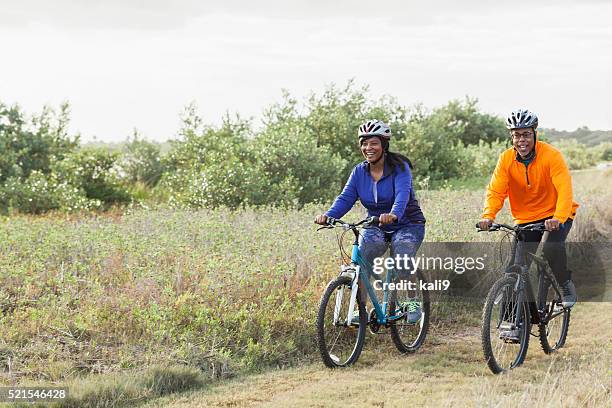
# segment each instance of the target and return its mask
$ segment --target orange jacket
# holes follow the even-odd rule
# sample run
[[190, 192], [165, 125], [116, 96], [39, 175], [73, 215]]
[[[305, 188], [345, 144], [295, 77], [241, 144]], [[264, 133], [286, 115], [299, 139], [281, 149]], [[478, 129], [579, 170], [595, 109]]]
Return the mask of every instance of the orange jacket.
[[573, 201], [572, 186], [570, 173], [561, 153], [555, 148], [545, 142], [537, 141], [535, 146], [536, 154], [534, 159], [527, 167], [516, 159], [516, 152], [514, 148], [509, 148], [501, 154], [487, 189], [487, 194], [482, 218], [495, 219], [496, 215], [503, 206], [505, 198], [509, 197], [511, 212], [515, 223], [520, 224], [532, 222], [552, 216], [563, 223], [569, 218], [574, 218], [578, 204]]

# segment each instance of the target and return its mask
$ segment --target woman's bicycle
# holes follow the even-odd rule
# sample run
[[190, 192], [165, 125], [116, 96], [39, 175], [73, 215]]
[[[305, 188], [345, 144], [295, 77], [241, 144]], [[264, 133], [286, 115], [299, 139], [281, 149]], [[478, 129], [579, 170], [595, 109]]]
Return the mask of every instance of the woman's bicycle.
[[[496, 281], [489, 291], [484, 305], [481, 337], [484, 356], [491, 371], [496, 374], [512, 369], [523, 363], [528, 349], [530, 334], [539, 337], [541, 347], [546, 354], [552, 353], [563, 346], [567, 336], [570, 320], [570, 310], [563, 307], [561, 290], [542, 253], [549, 233], [544, 229], [544, 223], [536, 223], [519, 227], [493, 223], [488, 231], [506, 231], [513, 236], [511, 245], [510, 260], [503, 277]], [[545, 231], [536, 255], [520, 250], [519, 240], [523, 231]], [[538, 290], [535, 298], [529, 275], [529, 258], [535, 263], [538, 273]], [[538, 324], [538, 334], [531, 334], [531, 324]]]
[[[324, 364], [331, 368], [348, 366], [356, 362], [363, 348], [367, 325], [372, 333], [379, 333], [382, 327], [389, 329], [393, 342], [400, 352], [407, 353], [415, 352], [424, 342], [428, 329], [430, 312], [429, 295], [426, 290], [422, 290], [416, 281], [412, 286], [407, 284], [394, 269], [388, 271], [383, 288], [382, 303], [378, 301], [375, 290], [367, 276], [372, 267], [366, 264], [361, 256], [358, 246], [360, 228], [377, 228], [379, 221], [378, 217], [371, 217], [354, 224], [350, 224], [340, 220], [329, 218], [328, 225], [318, 229], [341, 227], [345, 230], [339, 240], [340, 249], [345, 254], [342, 244], [343, 234], [352, 230], [355, 239], [353, 244], [350, 264], [341, 266], [339, 275], [329, 283], [321, 298], [316, 324], [319, 348]], [[421, 311], [419, 321], [412, 322], [408, 319], [411, 305], [417, 301]], [[374, 307], [368, 313], [366, 309], [367, 297], [362, 295], [360, 287], [364, 287]], [[423, 280], [421, 274], [417, 271], [417, 281]]]

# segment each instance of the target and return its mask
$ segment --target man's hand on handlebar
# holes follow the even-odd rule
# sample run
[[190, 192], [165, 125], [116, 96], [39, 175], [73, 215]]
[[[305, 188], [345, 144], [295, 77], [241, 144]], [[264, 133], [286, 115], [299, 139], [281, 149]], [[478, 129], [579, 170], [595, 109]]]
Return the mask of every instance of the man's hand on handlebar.
[[478, 227], [482, 230], [487, 232], [493, 223], [493, 221], [492, 219], [484, 218], [485, 219], [481, 219], [478, 223]]
[[561, 224], [559, 220], [555, 218], [551, 218], [544, 221], [544, 225], [547, 231], [556, 231], [560, 229]]

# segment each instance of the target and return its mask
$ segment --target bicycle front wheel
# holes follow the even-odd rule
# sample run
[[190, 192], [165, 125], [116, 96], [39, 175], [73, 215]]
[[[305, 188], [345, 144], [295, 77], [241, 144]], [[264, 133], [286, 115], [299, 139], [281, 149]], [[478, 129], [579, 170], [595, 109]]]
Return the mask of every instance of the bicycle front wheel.
[[565, 343], [568, 332], [570, 321], [570, 310], [562, 307], [562, 298], [549, 281], [545, 279], [540, 287], [538, 305], [546, 320], [545, 324], [539, 323], [539, 335], [541, 347], [546, 354], [552, 353], [562, 347]]
[[[419, 281], [424, 281], [422, 274], [417, 271], [417, 280], [414, 291], [406, 287], [399, 289], [395, 288], [391, 294], [389, 304], [390, 333], [393, 341], [397, 349], [403, 353], [414, 353], [424, 342], [429, 328], [430, 308], [429, 292], [421, 288]], [[409, 308], [415, 306], [418, 311], [413, 317], [410, 312]], [[395, 282], [400, 284], [399, 275]], [[403, 316], [397, 320], [393, 318], [397, 316]]]
[[483, 310], [481, 338], [484, 356], [491, 371], [496, 374], [515, 368], [523, 362], [527, 352], [530, 332], [530, 313], [528, 309], [528, 304], [519, 297], [520, 292], [514, 290], [517, 277], [505, 276], [497, 281], [490, 290], [486, 299]]
[[363, 348], [367, 318], [365, 305], [360, 302], [360, 294], [358, 290], [354, 311], [358, 311], [358, 317], [349, 317], [348, 312], [351, 295], [351, 285], [352, 279], [348, 277], [339, 277], [329, 283], [321, 299], [316, 323], [319, 349], [323, 361], [326, 366], [332, 368], [348, 366], [356, 362]]

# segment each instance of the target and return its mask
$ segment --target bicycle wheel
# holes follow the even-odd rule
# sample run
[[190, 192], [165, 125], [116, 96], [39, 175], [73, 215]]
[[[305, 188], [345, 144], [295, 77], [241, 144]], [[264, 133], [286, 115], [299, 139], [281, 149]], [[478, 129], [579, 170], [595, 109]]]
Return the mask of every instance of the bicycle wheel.
[[[417, 272], [416, 290], [408, 290], [407, 287], [400, 290], [392, 290], [388, 307], [390, 319], [407, 311], [401, 306], [406, 304], [410, 301], [417, 301], [421, 311], [421, 315], [419, 320], [415, 322], [409, 322], [407, 315], [397, 320], [391, 320], [389, 323], [391, 337], [397, 349], [403, 353], [414, 353], [424, 342], [429, 328], [430, 308], [429, 291], [420, 289], [419, 280], [424, 281], [422, 274]], [[400, 282], [399, 275], [395, 280], [396, 284]]]
[[339, 277], [329, 283], [321, 299], [317, 319], [317, 331], [319, 351], [326, 366], [332, 368], [352, 365], [357, 360], [363, 347], [367, 322], [367, 314], [364, 305], [359, 301], [360, 295], [359, 290], [357, 296], [356, 309], [359, 313], [359, 324], [352, 324], [347, 320], [351, 291], [351, 277]]
[[[527, 352], [530, 332], [530, 313], [526, 303], [519, 299], [520, 292], [515, 291], [516, 277], [506, 276], [495, 282], [488, 294], [484, 305], [481, 337], [484, 356], [491, 371], [497, 374], [519, 366], [523, 362]], [[516, 315], [520, 316], [519, 323], [515, 327]]]
[[568, 332], [570, 321], [570, 310], [562, 307], [562, 301], [560, 296], [554, 289], [553, 285], [546, 279], [542, 279], [540, 286], [538, 306], [547, 320], [546, 324], [539, 323], [539, 336], [541, 347], [547, 355], [561, 348], [565, 343]]

